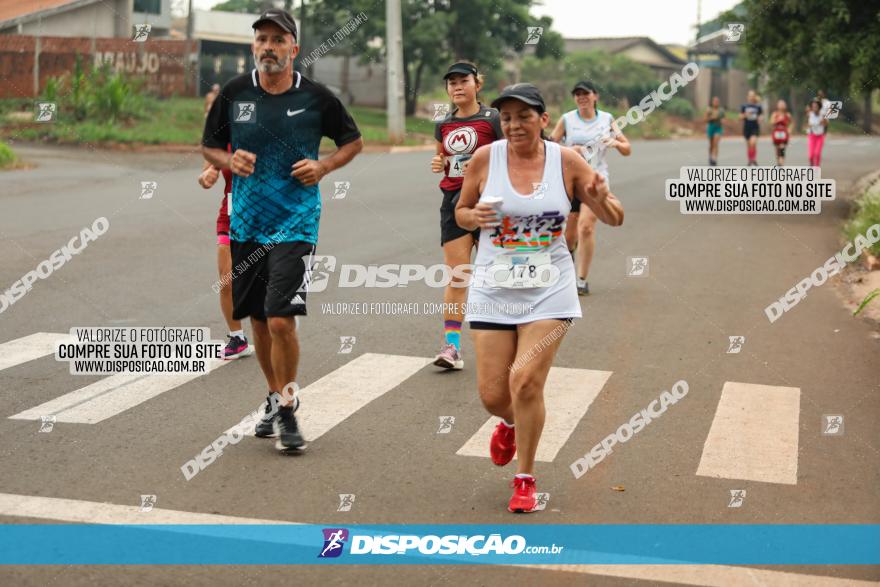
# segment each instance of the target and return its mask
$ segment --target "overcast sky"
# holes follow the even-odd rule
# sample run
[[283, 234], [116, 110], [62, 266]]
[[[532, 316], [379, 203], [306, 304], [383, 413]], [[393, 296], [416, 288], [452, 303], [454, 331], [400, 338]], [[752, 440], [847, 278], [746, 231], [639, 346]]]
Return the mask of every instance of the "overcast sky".
[[701, 3], [701, 18], [703, 22], [713, 19], [721, 12], [729, 9], [738, 4], [738, 0], [671, 0], [652, 1], [634, 0], [593, 2], [582, 0], [541, 0], [541, 5], [533, 8], [532, 13], [538, 16], [548, 15], [553, 18], [553, 28], [567, 38], [647, 36], [662, 44], [672, 43], [685, 45], [694, 40], [698, 3]]
[[[599, 37], [648, 36], [660, 43], [687, 44], [693, 40], [695, 32], [693, 28], [697, 21], [697, 9], [698, 1], [702, 3], [702, 18], [704, 22], [713, 18], [719, 13], [736, 5], [738, 0], [616, 0], [599, 2], [588, 0], [541, 0], [541, 5], [533, 8], [532, 13], [537, 16], [547, 15], [553, 18], [553, 28], [568, 38]], [[197, 9], [208, 9], [221, 0], [193, 0]]]

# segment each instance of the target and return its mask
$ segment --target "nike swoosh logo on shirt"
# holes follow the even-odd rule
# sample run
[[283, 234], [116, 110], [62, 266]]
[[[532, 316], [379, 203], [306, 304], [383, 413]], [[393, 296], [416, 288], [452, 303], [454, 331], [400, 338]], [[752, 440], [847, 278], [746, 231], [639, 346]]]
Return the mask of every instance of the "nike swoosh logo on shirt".
[[290, 111], [292, 110], [287, 110], [287, 115], [290, 117], [294, 116], [301, 113], [305, 111], [307, 109], [298, 109], [300, 110]]

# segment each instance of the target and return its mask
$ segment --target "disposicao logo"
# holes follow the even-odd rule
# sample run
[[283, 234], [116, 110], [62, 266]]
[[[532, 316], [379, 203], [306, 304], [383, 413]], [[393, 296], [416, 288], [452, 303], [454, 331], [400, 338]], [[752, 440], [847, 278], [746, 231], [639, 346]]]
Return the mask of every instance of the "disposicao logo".
[[324, 537], [324, 542], [322, 550], [318, 557], [321, 558], [333, 558], [338, 557], [342, 554], [344, 546], [349, 537], [349, 530], [342, 528], [331, 528], [322, 530]]

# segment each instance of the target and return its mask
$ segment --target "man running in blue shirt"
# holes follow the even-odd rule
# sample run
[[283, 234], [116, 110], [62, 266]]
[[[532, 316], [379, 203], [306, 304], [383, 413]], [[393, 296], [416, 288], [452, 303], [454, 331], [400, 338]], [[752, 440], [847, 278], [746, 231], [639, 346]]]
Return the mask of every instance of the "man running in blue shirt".
[[[255, 33], [252, 49], [257, 69], [234, 78], [223, 87], [208, 115], [202, 140], [204, 159], [220, 169], [231, 169], [233, 176], [230, 235], [233, 270], [233, 318], [251, 318], [257, 357], [270, 389], [263, 417], [256, 426], [257, 437], [277, 436], [276, 448], [283, 451], [302, 451], [306, 446], [294, 414], [299, 405], [295, 384], [299, 355], [295, 316], [306, 315], [306, 300], [312, 259], [317, 241], [321, 204], [318, 183], [325, 175], [351, 161], [364, 147], [360, 132], [341, 102], [325, 87], [293, 71], [292, 62], [299, 52], [296, 23], [288, 13], [279, 9], [269, 9], [253, 25]], [[318, 149], [322, 135], [333, 139], [338, 150], [318, 161]]]

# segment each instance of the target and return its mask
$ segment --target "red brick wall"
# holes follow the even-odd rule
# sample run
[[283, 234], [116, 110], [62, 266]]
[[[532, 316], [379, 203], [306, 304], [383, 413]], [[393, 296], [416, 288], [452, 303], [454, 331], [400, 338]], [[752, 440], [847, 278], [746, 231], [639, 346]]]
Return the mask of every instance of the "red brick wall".
[[0, 97], [29, 97], [33, 95], [33, 70], [35, 55], [35, 38], [26, 36], [0, 35], [0, 80]]
[[[144, 86], [149, 92], [164, 97], [175, 95], [197, 95], [196, 80], [197, 62], [190, 62], [190, 55], [194, 59], [198, 53], [198, 41], [160, 40], [137, 42], [121, 38], [99, 38], [93, 39], [77, 37], [40, 37], [39, 65], [40, 93], [44, 89], [48, 78], [60, 76], [73, 70], [77, 53], [81, 55], [84, 67], [105, 62], [113, 68], [145, 81]], [[32, 36], [12, 35], [0, 35], [0, 97], [35, 97], [33, 81], [34, 61], [37, 56], [37, 38]]]

